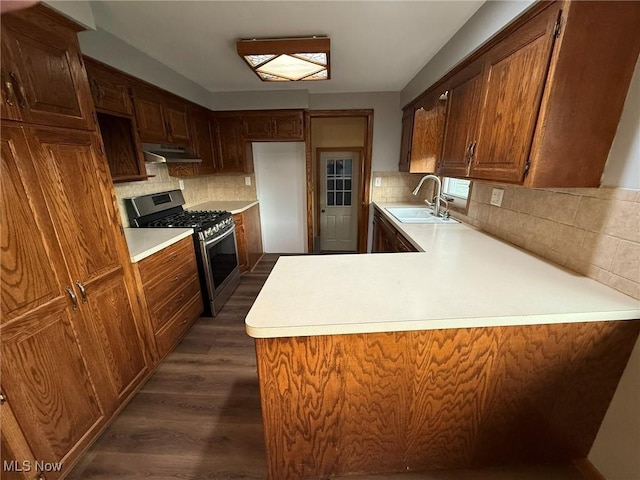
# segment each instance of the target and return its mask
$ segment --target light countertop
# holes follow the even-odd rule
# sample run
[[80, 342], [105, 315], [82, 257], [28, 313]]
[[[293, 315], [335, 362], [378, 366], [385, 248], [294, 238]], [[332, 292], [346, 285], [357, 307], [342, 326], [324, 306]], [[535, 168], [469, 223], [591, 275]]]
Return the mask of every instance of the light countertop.
[[193, 229], [189, 228], [125, 228], [125, 235], [130, 255], [131, 261], [136, 263], [149, 256], [193, 234]]
[[258, 200], [254, 200], [250, 201], [210, 201], [195, 205], [186, 209], [191, 211], [196, 210], [215, 210], [228, 211], [233, 214], [239, 214], [258, 204]]
[[[459, 328], [640, 319], [640, 302], [584, 276], [570, 271], [463, 224], [447, 225], [401, 224], [383, 210], [390, 221], [423, 252], [358, 255], [311, 255], [280, 258], [246, 318], [246, 330], [251, 337], [261, 338]], [[378, 204], [383, 208], [392, 204]]]

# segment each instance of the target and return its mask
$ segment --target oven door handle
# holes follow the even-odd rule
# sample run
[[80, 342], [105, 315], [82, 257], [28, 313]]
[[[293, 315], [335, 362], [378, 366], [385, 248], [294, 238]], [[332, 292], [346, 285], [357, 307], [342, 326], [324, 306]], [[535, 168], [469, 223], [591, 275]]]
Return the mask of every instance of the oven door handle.
[[225, 232], [221, 235], [213, 238], [204, 242], [204, 247], [209, 246], [214, 243], [218, 242], [230, 235], [235, 231], [235, 226], [232, 227], [232, 228]]

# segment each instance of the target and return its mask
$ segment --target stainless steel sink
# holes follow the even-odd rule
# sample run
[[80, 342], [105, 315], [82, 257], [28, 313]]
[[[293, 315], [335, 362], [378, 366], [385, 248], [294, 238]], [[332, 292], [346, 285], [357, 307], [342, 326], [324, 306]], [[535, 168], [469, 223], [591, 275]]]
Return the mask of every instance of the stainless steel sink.
[[452, 218], [437, 217], [434, 215], [432, 210], [426, 207], [391, 207], [386, 209], [387, 211], [402, 223], [437, 224], [456, 224], [460, 222]]

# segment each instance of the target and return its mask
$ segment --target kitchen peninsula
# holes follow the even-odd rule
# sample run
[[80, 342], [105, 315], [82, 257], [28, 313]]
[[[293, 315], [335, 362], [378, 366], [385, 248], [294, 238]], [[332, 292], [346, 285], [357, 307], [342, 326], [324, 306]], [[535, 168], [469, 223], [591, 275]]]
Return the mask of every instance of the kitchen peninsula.
[[586, 458], [640, 330], [640, 302], [462, 224], [450, 225], [401, 225], [379, 205], [379, 209], [422, 253], [281, 257], [246, 319], [247, 332], [255, 338], [270, 480], [303, 479], [330, 475], [365, 474], [580, 459]]

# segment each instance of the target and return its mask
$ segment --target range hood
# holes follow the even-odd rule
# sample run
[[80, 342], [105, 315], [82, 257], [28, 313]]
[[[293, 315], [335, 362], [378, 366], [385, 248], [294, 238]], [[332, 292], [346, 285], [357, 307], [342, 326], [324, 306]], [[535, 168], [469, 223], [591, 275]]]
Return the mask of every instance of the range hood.
[[146, 163], [201, 163], [203, 160], [188, 152], [185, 148], [168, 145], [150, 144], [142, 144], [144, 159]]

